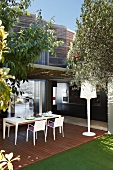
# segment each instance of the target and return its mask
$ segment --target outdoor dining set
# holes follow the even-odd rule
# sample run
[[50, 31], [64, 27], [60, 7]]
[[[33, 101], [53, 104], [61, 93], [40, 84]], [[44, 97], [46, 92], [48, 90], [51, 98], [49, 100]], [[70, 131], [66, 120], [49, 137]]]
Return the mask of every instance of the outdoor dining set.
[[26, 142], [28, 141], [28, 137], [29, 131], [33, 132], [33, 142], [35, 146], [35, 139], [37, 139], [37, 132], [40, 131], [44, 131], [45, 141], [46, 142], [48, 127], [52, 128], [53, 130], [53, 136], [55, 141], [55, 128], [58, 127], [59, 127], [59, 133], [62, 133], [63, 138], [64, 137], [64, 133], [63, 128], [64, 117], [60, 116], [62, 115], [52, 114], [52, 112], [50, 111], [45, 113], [40, 113], [35, 116], [31, 116], [25, 117], [21, 116], [13, 117], [8, 117], [3, 119], [3, 139], [5, 139], [6, 129], [7, 127], [8, 129], [8, 136], [9, 138], [10, 128], [11, 126], [15, 126], [15, 146], [17, 143], [18, 127], [18, 125], [28, 124], [26, 132]]

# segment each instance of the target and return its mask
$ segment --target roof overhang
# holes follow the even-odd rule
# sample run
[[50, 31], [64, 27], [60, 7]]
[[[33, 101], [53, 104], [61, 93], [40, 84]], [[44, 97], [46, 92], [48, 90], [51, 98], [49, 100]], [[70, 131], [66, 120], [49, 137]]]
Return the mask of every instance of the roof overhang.
[[33, 64], [33, 70], [30, 72], [28, 72], [27, 77], [29, 79], [38, 79], [51, 80], [59, 82], [68, 82], [72, 79], [68, 73], [67, 74], [67, 69], [65, 68], [58, 67], [45, 65], [35, 64]]

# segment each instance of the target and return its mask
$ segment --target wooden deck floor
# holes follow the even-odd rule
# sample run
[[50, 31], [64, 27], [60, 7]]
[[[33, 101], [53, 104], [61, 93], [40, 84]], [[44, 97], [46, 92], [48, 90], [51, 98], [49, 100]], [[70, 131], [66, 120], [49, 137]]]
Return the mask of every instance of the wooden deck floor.
[[27, 126], [21, 127], [23, 126], [19, 126], [18, 138], [17, 145], [14, 145], [14, 127], [11, 127], [10, 137], [8, 138], [6, 133], [6, 139], [3, 139], [2, 136], [2, 131], [0, 131], [0, 150], [5, 150], [7, 154], [8, 153], [13, 152], [15, 157], [18, 155], [20, 155], [20, 161], [16, 161], [12, 164], [14, 164], [14, 170], [19, 169], [20, 169], [25, 166], [27, 166], [31, 164], [41, 160], [49, 157], [58, 153], [63, 152], [74, 147], [76, 147], [80, 145], [95, 139], [96, 138], [105, 134], [106, 132], [101, 130], [93, 129], [90, 130], [96, 133], [96, 136], [92, 137], [83, 136], [82, 133], [88, 130], [87, 129], [87, 128], [82, 126], [72, 125], [73, 124], [64, 123], [64, 139], [61, 134], [60, 135], [57, 128], [56, 131], [56, 139], [54, 142], [53, 137], [52, 130], [50, 127], [48, 130], [47, 142], [44, 142], [44, 136], [43, 132], [38, 132], [38, 138], [36, 141], [36, 145], [34, 146], [33, 144], [32, 133], [29, 133], [29, 140], [30, 141], [26, 142], [26, 130]]

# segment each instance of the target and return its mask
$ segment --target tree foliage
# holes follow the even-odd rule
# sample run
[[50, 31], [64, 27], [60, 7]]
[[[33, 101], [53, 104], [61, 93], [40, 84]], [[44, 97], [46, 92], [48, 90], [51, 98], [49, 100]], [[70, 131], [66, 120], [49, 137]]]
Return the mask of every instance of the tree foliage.
[[113, 0], [84, 0], [84, 4], [82, 6], [81, 11], [80, 20], [76, 20], [77, 25], [77, 29], [75, 33], [73, 42], [70, 46], [70, 49], [68, 55], [68, 71], [73, 75], [73, 79], [70, 84], [76, 87], [80, 86], [81, 82], [86, 81], [84, 80], [89, 80], [89, 81], [99, 85], [100, 87], [104, 88], [106, 87], [106, 83], [112, 76], [113, 78]]
[[20, 82], [21, 81], [27, 81], [27, 72], [32, 70], [31, 66], [35, 61], [40, 58], [40, 54], [45, 51], [48, 51], [54, 54], [54, 48], [62, 44], [62, 42], [61, 41], [57, 41], [57, 39], [54, 35], [54, 31], [50, 29], [52, 24], [53, 24], [54, 20], [52, 19], [44, 25], [41, 14], [41, 11], [38, 11], [36, 22], [34, 25], [32, 24], [27, 28], [21, 28], [20, 32], [17, 33], [13, 32], [13, 27], [17, 24], [19, 23], [19, 17], [24, 14], [25, 15], [29, 14], [25, 11], [30, 4], [31, 1], [29, 0], [28, 1], [24, 0], [17, 1], [15, 0], [6, 0], [0, 2], [0, 8], [1, 18], [4, 25], [9, 34], [7, 41], [7, 45], [10, 49], [8, 53], [4, 53], [4, 62], [2, 66], [4, 66], [10, 68], [10, 74], [16, 77], [12, 81], [11, 87], [13, 92], [17, 92], [17, 85], [19, 88]]
[[22, 12], [27, 14], [26, 10], [29, 6], [31, 4], [31, 0], [1, 0], [0, 3], [0, 19], [1, 19], [6, 31], [8, 31], [14, 27], [19, 21], [19, 17], [22, 13]]
[[14, 79], [12, 84], [13, 86], [13, 92], [17, 91], [16, 90], [16, 87], [14, 82], [16, 81], [18, 85], [21, 80], [25, 81], [27, 78], [27, 72], [32, 70], [31, 65], [32, 64], [38, 59], [40, 58], [40, 54], [45, 51], [45, 52], [49, 52], [48, 51], [55, 55], [54, 50], [55, 46], [56, 47], [63, 43], [61, 41], [57, 41], [56, 37], [54, 35], [54, 31], [50, 29], [53, 22], [53, 20], [52, 20], [44, 26], [40, 13], [39, 14], [38, 18], [37, 16], [37, 21], [35, 25], [31, 24], [28, 28], [21, 28], [20, 32], [18, 34], [14, 32], [10, 33], [8, 37], [8, 47], [10, 48], [10, 52], [5, 54], [5, 63], [4, 61], [5, 66], [9, 67], [11, 71], [10, 72], [11, 74], [15, 76], [16, 79]]
[[[8, 74], [10, 69], [5, 67], [1, 67], [0, 70], [0, 110], [1, 110], [5, 111], [8, 107], [9, 102], [10, 98], [10, 92], [11, 90], [9, 86], [6, 82], [7, 79], [12, 78], [10, 79], [14, 78], [12, 76]], [[3, 57], [3, 52], [7, 50], [8, 50], [7, 47], [6, 39], [7, 37], [7, 32], [5, 32], [4, 28], [5, 27], [1, 25], [2, 23], [0, 20], [0, 61], [3, 62], [4, 62]]]

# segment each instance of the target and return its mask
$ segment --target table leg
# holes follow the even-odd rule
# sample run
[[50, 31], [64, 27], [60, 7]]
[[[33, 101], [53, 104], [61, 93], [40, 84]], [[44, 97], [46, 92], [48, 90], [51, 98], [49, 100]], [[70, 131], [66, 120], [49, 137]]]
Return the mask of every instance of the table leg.
[[17, 142], [17, 137], [18, 127], [18, 123], [16, 123], [15, 128], [15, 146]]
[[6, 125], [5, 126], [6, 122], [3, 118], [3, 139], [5, 139], [5, 137]]

